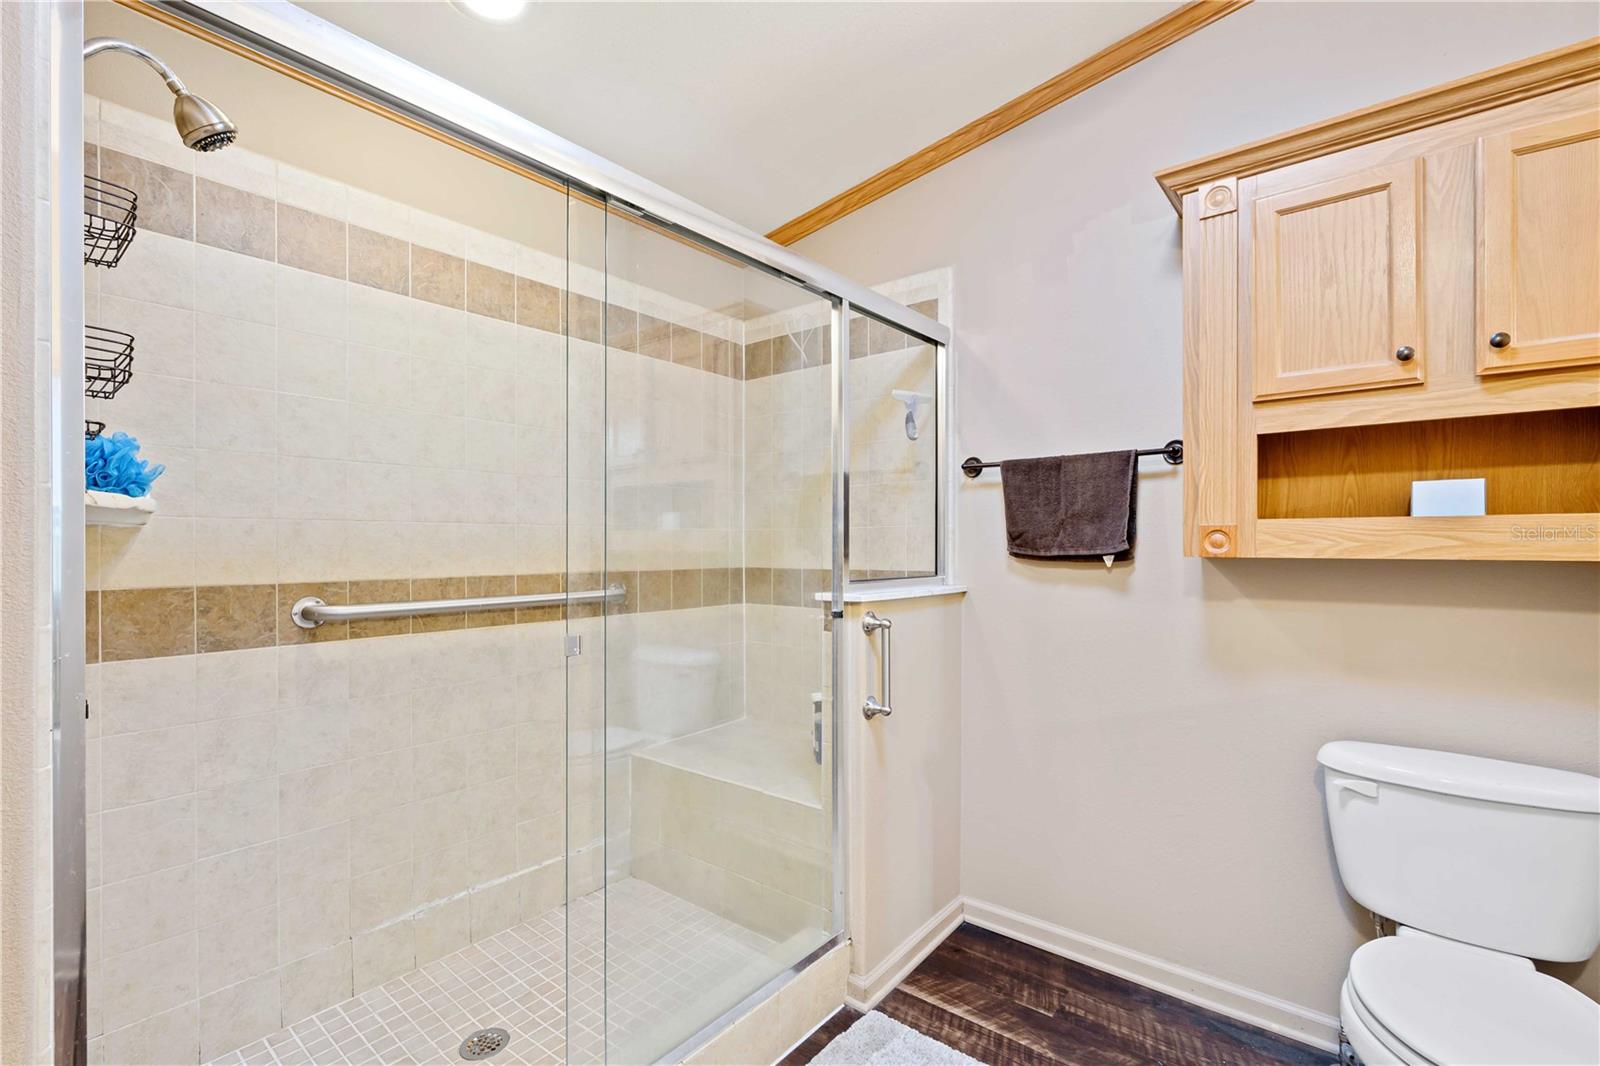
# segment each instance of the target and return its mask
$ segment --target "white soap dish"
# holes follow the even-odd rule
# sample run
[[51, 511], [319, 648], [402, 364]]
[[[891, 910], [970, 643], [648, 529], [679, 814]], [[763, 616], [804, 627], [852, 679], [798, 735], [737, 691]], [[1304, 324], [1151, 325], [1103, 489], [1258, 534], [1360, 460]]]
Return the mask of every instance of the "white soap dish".
[[116, 526], [128, 527], [145, 525], [158, 508], [153, 497], [130, 497], [122, 494], [91, 490], [85, 492], [85, 520], [87, 525]]

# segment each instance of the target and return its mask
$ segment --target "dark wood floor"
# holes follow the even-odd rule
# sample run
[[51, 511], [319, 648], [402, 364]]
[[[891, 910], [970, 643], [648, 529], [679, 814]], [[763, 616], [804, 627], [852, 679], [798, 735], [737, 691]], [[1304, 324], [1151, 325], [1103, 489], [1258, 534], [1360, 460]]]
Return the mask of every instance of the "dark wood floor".
[[[1334, 1056], [969, 924], [962, 925], [880, 1003], [878, 1010], [990, 1066], [1069, 1064], [1073, 1066], [1329, 1066]], [[846, 1006], [785, 1058], [780, 1066], [802, 1066], [861, 1015]]]

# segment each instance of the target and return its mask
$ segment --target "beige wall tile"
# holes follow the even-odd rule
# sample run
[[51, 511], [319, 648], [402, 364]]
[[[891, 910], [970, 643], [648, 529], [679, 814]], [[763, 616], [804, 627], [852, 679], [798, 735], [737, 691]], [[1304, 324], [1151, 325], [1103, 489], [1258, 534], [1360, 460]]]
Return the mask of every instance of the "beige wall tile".
[[273, 260], [275, 248], [274, 203], [265, 197], [200, 177], [195, 182], [195, 238], [199, 243], [265, 260]]
[[108, 661], [192, 654], [195, 650], [195, 593], [191, 587], [146, 589], [108, 590], [101, 597], [101, 657]]
[[107, 955], [117, 955], [192, 931], [195, 927], [195, 868], [191, 863], [106, 885], [100, 891], [100, 949]]
[[349, 823], [338, 823], [324, 828], [280, 839], [278, 845], [280, 880], [281, 885], [302, 886], [302, 890], [317, 884], [326, 884], [347, 879], [351, 853], [352, 833]]
[[429, 908], [418, 915], [414, 922], [416, 934], [416, 965], [422, 966], [470, 944], [470, 904], [464, 897]]
[[276, 593], [273, 585], [233, 585], [229, 586], [203, 586], [196, 589], [196, 647], [200, 653], [238, 650], [271, 646], [276, 640]]
[[102, 1045], [104, 1061], [122, 1066], [170, 1066], [175, 1063], [188, 1063], [198, 1060], [199, 1044], [196, 1004], [192, 1001], [106, 1034]]
[[193, 862], [196, 857], [196, 797], [185, 795], [162, 801], [107, 811], [101, 816], [102, 840], [99, 852], [103, 880], [109, 883]]
[[214, 653], [188, 660], [193, 674], [192, 687], [195, 719], [201, 721], [219, 718], [245, 716], [269, 712], [277, 706], [278, 656], [274, 649], [264, 648], [232, 652]]
[[348, 329], [348, 297], [354, 290], [340, 280], [288, 266], [279, 266], [276, 275], [277, 325], [282, 329], [290, 329], [340, 338], [346, 337]]
[[599, 300], [579, 293], [569, 292], [567, 303], [570, 326], [570, 335], [575, 338], [594, 343], [604, 343], [604, 304]]
[[195, 889], [196, 923], [201, 927], [217, 924], [234, 914], [263, 908], [276, 909], [277, 863], [276, 844], [268, 843], [203, 859], [195, 864]]
[[403, 921], [387, 927], [357, 934], [352, 942], [354, 989], [356, 995], [412, 970], [416, 960], [414, 922]]
[[447, 307], [459, 309], [464, 308], [465, 274], [465, 261], [461, 258], [418, 245], [413, 245], [411, 252], [411, 294], [414, 298]]
[[517, 879], [519, 889], [522, 920], [526, 921], [537, 917], [562, 904], [566, 893], [566, 880], [565, 865], [564, 861], [556, 861], [528, 872]]
[[350, 943], [346, 943], [324, 952], [287, 963], [280, 969], [280, 993], [282, 1001], [282, 1020], [285, 1025], [291, 1025], [328, 1006], [349, 998], [353, 993]]
[[198, 792], [194, 798], [193, 849], [202, 858], [268, 842], [276, 838], [276, 778], [269, 777], [225, 785]]
[[278, 917], [279, 950], [285, 962], [314, 955], [341, 946], [348, 948], [350, 935], [350, 884], [347, 879], [295, 886], [286, 884], [284, 888], [285, 898], [280, 899]]
[[[348, 359], [346, 343], [341, 339], [281, 329], [278, 344], [278, 389], [280, 393], [329, 400], [344, 400], [348, 393]], [[303, 417], [301, 410], [286, 404], [280, 416], [286, 420]], [[340, 514], [335, 506], [323, 512], [325, 516]], [[345, 408], [341, 405], [337, 410], [343, 423]]]
[[139, 230], [159, 233], [186, 240], [194, 237], [194, 179], [193, 174], [108, 148], [100, 150], [99, 177], [137, 193], [137, 225]]
[[407, 242], [351, 224], [348, 235], [349, 280], [356, 284], [375, 288], [402, 295], [410, 293], [410, 246]]
[[352, 930], [359, 934], [396, 921], [409, 913], [416, 902], [413, 892], [413, 866], [408, 860], [354, 876], [350, 883], [350, 922]]
[[637, 351], [640, 314], [635, 310], [615, 302], [608, 302], [606, 308], [606, 344], [611, 350], [632, 352]]
[[279, 708], [277, 715], [277, 768], [279, 773], [290, 773], [345, 759], [348, 755], [349, 709], [347, 700], [339, 699], [326, 702]]
[[196, 659], [192, 656], [173, 656], [103, 663], [99, 670], [102, 699], [95, 709], [101, 735], [165, 728], [197, 720], [196, 689]]
[[196, 934], [190, 932], [118, 955], [107, 957], [102, 966], [102, 979], [106, 988], [103, 1002], [106, 1030], [110, 1032], [194, 1000], [196, 984]]
[[280, 263], [342, 280], [346, 275], [346, 225], [342, 221], [280, 202], [277, 206], [277, 258]]
[[348, 860], [352, 874], [357, 877], [382, 869], [407, 864], [412, 855], [413, 811], [408, 807], [392, 809], [354, 817], [351, 823], [351, 835]]
[[273, 972], [221, 990], [198, 1000], [200, 1061], [208, 1061], [272, 1033], [279, 1028], [281, 1020], [281, 1005], [278, 973]]
[[466, 308], [469, 312], [508, 322], [515, 321], [515, 277], [508, 272], [468, 260], [466, 267]]
[[247, 980], [273, 974], [279, 962], [275, 908], [269, 906], [231, 913], [220, 922], [202, 928], [198, 934], [198, 991], [204, 996]]
[[120, 734], [103, 738], [101, 744], [102, 779], [101, 784], [102, 801], [106, 809], [146, 803], [192, 792], [195, 786], [195, 726], [185, 725], [172, 728]]
[[506, 930], [517, 923], [519, 919], [520, 902], [518, 885], [512, 881], [504, 881], [473, 890], [469, 897], [470, 923], [470, 936], [473, 943], [479, 942]]
[[564, 333], [565, 312], [565, 300], [562, 291], [550, 285], [519, 276], [516, 280], [516, 320], [519, 325], [556, 334]]
[[351, 791], [351, 765], [343, 760], [299, 771], [281, 774], [279, 778], [278, 827], [279, 834], [291, 834], [318, 828], [348, 819], [350, 815]]

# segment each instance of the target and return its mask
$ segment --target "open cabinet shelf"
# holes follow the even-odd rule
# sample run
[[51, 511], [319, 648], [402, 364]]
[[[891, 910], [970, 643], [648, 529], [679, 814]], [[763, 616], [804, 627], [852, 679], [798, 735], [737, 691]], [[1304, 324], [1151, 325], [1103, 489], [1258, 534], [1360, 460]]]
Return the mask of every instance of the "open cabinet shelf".
[[[1600, 560], [1600, 408], [1581, 408], [1260, 435], [1257, 439], [1255, 554], [1268, 557], [1553, 560]], [[1408, 514], [1413, 481], [1450, 478], [1484, 478], [1487, 515], [1452, 517], [1418, 517]]]

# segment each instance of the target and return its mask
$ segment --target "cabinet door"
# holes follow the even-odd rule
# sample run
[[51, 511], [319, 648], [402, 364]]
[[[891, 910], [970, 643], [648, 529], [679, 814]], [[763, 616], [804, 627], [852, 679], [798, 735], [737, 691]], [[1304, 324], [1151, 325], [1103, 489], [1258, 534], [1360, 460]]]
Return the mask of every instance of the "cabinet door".
[[1477, 259], [1477, 364], [1480, 374], [1600, 362], [1600, 115], [1587, 112], [1479, 139], [1479, 245]]
[[1421, 158], [1372, 168], [1255, 201], [1252, 223], [1254, 396], [1257, 400], [1410, 384], [1423, 381], [1426, 356], [1421, 337], [1418, 231]]

